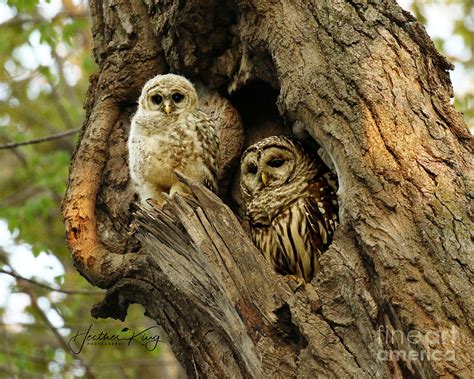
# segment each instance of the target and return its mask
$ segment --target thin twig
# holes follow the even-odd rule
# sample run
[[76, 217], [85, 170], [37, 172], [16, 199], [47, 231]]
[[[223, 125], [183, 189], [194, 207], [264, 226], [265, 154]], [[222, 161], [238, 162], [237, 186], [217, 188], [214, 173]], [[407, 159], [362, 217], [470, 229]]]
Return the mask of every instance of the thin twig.
[[[21, 164], [21, 165], [27, 169], [28, 169], [27, 159], [25, 157], [23, 153], [18, 150], [13, 149], [12, 153], [18, 160]], [[0, 138], [1, 142], [6, 143], [11, 143], [8, 139], [2, 136], [0, 136]]]
[[9, 143], [2, 145], [0, 145], [0, 150], [8, 149], [12, 149], [21, 146], [40, 143], [49, 141], [65, 137], [76, 133], [79, 132], [80, 128], [76, 128], [76, 129], [69, 130], [67, 131], [54, 134], [44, 137], [27, 141], [15, 143]]
[[39, 282], [32, 279], [25, 278], [18, 274], [14, 272], [0, 269], [0, 273], [6, 274], [11, 276], [19, 280], [25, 281], [40, 287], [47, 289], [51, 291], [63, 293], [71, 295], [103, 295], [103, 292], [96, 291], [80, 290], [68, 290], [57, 288], [52, 287], [44, 283]]
[[[51, 322], [43, 310], [39, 306], [35, 295], [27, 285], [23, 290], [26, 294], [30, 297], [31, 305], [36, 312], [42, 320], [50, 330], [56, 338], [61, 346], [65, 351], [69, 351], [68, 343], [64, 337], [60, 334], [58, 330]], [[75, 358], [79, 361], [85, 370], [85, 376], [90, 379], [95, 379], [95, 376], [92, 371], [85, 359], [78, 355]]]

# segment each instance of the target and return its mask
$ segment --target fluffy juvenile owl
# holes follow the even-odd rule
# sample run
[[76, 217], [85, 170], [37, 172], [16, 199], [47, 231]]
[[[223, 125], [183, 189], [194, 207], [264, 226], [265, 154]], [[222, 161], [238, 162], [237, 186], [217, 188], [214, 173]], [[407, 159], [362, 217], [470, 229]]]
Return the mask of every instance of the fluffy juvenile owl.
[[216, 190], [216, 178], [218, 159], [219, 143], [214, 124], [206, 114], [198, 110], [198, 96], [194, 87], [187, 79], [181, 76], [172, 74], [158, 75], [144, 85], [139, 101], [138, 109], [132, 120], [128, 143], [130, 176], [142, 203], [151, 198], [159, 204], [163, 204], [165, 199], [161, 192], [171, 195], [175, 193], [188, 193], [189, 189], [177, 179], [175, 171], [179, 171], [205, 185], [212, 190]]
[[299, 142], [291, 138], [283, 136], [273, 136], [264, 139], [248, 148], [244, 153], [241, 160], [241, 190], [246, 210], [246, 215], [251, 227], [254, 242], [277, 272], [296, 281], [299, 286], [311, 280], [319, 267], [319, 257], [328, 248], [338, 221], [338, 212], [335, 177], [319, 159], [306, 153]]

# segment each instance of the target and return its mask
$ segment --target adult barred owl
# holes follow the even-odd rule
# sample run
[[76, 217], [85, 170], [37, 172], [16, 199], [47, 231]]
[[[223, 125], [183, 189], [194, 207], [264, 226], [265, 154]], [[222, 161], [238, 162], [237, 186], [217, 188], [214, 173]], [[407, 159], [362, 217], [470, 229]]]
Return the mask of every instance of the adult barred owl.
[[319, 158], [313, 157], [306, 153], [299, 142], [289, 137], [281, 136], [273, 136], [264, 139], [249, 147], [244, 153], [241, 160], [241, 190], [247, 217], [251, 227], [254, 242], [277, 272], [298, 282], [298, 287], [306, 282], [310, 282], [319, 267], [319, 257], [330, 245], [338, 220], [338, 207], [336, 193], [336, 181], [334, 176]]
[[195, 88], [187, 79], [182, 76], [171, 74], [157, 76], [149, 80], [143, 88], [139, 101], [138, 109], [132, 120], [128, 144], [130, 177], [142, 202], [152, 199], [159, 204], [163, 203], [165, 199], [162, 193], [186, 193], [190, 190], [176, 178], [175, 171], [179, 171], [205, 185], [215, 192], [217, 188], [216, 178], [217, 172], [219, 148], [218, 138], [213, 121], [204, 112], [197, 110], [198, 98]]

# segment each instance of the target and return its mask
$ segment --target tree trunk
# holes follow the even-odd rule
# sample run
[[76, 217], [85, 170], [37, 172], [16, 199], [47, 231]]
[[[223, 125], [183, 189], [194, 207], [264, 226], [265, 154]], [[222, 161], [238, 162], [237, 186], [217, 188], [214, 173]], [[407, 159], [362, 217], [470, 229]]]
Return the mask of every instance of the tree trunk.
[[[95, 285], [110, 289], [105, 299], [93, 309], [94, 316], [124, 318], [129, 303], [138, 302], [167, 332], [173, 349], [190, 377], [466, 377], [473, 377], [474, 326], [473, 269], [473, 169], [472, 140], [460, 115], [451, 106], [450, 64], [438, 53], [422, 27], [393, 1], [317, 0], [212, 0], [124, 2], [92, 0], [94, 54], [100, 69], [92, 79], [86, 102], [87, 119], [71, 165], [70, 181], [63, 208], [68, 241], [77, 269]], [[199, 83], [218, 101], [202, 104], [217, 117], [224, 148], [229, 155], [221, 176], [223, 184], [233, 178], [234, 186], [220, 196], [239, 215], [239, 199], [235, 189], [235, 165], [243, 132], [246, 145], [266, 135], [292, 131], [308, 142], [317, 142], [339, 179], [340, 224], [331, 246], [321, 259], [322, 268], [310, 284], [296, 293], [269, 268], [228, 206], [201, 186], [190, 183], [197, 200], [189, 202], [176, 195], [165, 210], [147, 209], [129, 210], [134, 198], [128, 178], [126, 142], [130, 120], [142, 85], [150, 76], [170, 71], [180, 73]], [[138, 252], [131, 251], [130, 225], [135, 216], [135, 232], [142, 245]]]

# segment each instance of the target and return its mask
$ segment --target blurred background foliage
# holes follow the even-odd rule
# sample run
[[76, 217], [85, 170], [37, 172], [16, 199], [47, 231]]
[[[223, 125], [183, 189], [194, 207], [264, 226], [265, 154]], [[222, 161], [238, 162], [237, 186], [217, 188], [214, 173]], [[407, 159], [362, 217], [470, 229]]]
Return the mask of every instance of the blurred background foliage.
[[[76, 128], [81, 125], [84, 114], [82, 103], [87, 86], [87, 78], [96, 68], [90, 56], [91, 42], [89, 14], [86, 4], [65, 1], [63, 7], [52, 3], [40, 5], [34, 0], [16, 0], [2, 6], [0, 14], [11, 17], [0, 25], [0, 144], [28, 140]], [[60, 254], [66, 253], [58, 204], [64, 194], [69, 157], [74, 147], [75, 137], [54, 140], [48, 143], [27, 146], [9, 151], [1, 151], [0, 160], [2, 171], [0, 182], [1, 216], [8, 220], [11, 229], [19, 229], [22, 239], [31, 243], [36, 253], [49, 249]]]
[[[82, 107], [90, 74], [98, 69], [91, 58], [90, 16], [86, 0], [0, 0], [0, 146], [67, 132], [71, 134], [47, 142], [0, 150], [0, 377], [23, 378], [36, 377], [69, 378], [76, 377], [169, 378], [182, 376], [165, 344], [153, 352], [144, 351], [142, 346], [87, 348], [78, 356], [71, 355], [64, 343], [76, 330], [86, 330], [92, 322], [95, 329], [119, 330], [125, 326], [138, 329], [152, 324], [143, 315], [143, 309], [134, 305], [125, 323], [111, 320], [93, 320], [90, 315], [91, 306], [101, 299], [100, 291], [90, 286], [74, 269], [65, 244], [59, 204], [66, 188], [69, 160], [77, 139], [77, 130], [85, 117]], [[474, 0], [400, 0], [401, 5], [410, 9], [427, 28], [438, 47], [458, 67], [453, 76], [455, 84], [455, 106], [464, 113], [470, 129], [474, 131]], [[437, 33], [437, 27], [449, 22], [443, 33]], [[63, 293], [65, 288], [74, 289], [75, 293]], [[448, 20], [438, 19], [449, 15]]]
[[65, 243], [60, 204], [66, 188], [69, 161], [77, 140], [77, 131], [84, 119], [83, 102], [88, 84], [88, 78], [97, 68], [91, 57], [91, 23], [87, 0], [59, 0], [0, 0], [0, 146], [70, 132], [66, 137], [52, 139], [47, 142], [0, 150], [0, 378], [32, 378], [36, 377], [69, 378], [77, 377], [100, 378], [168, 378], [179, 377], [176, 364], [166, 344], [160, 343], [152, 353], [136, 343], [126, 346], [85, 347], [80, 355], [73, 355], [65, 344], [76, 331], [86, 331], [92, 322], [94, 331], [118, 332], [125, 327], [138, 331], [152, 325], [152, 321], [143, 317], [143, 308], [137, 305], [131, 307], [126, 321], [96, 320], [90, 316], [90, 310], [103, 296], [100, 290], [93, 288], [75, 270]]
[[454, 86], [454, 104], [457, 109], [462, 112], [472, 134], [474, 133], [474, 11], [474, 0], [398, 0], [415, 15], [418, 21], [425, 25], [436, 46], [457, 68], [451, 75]]

